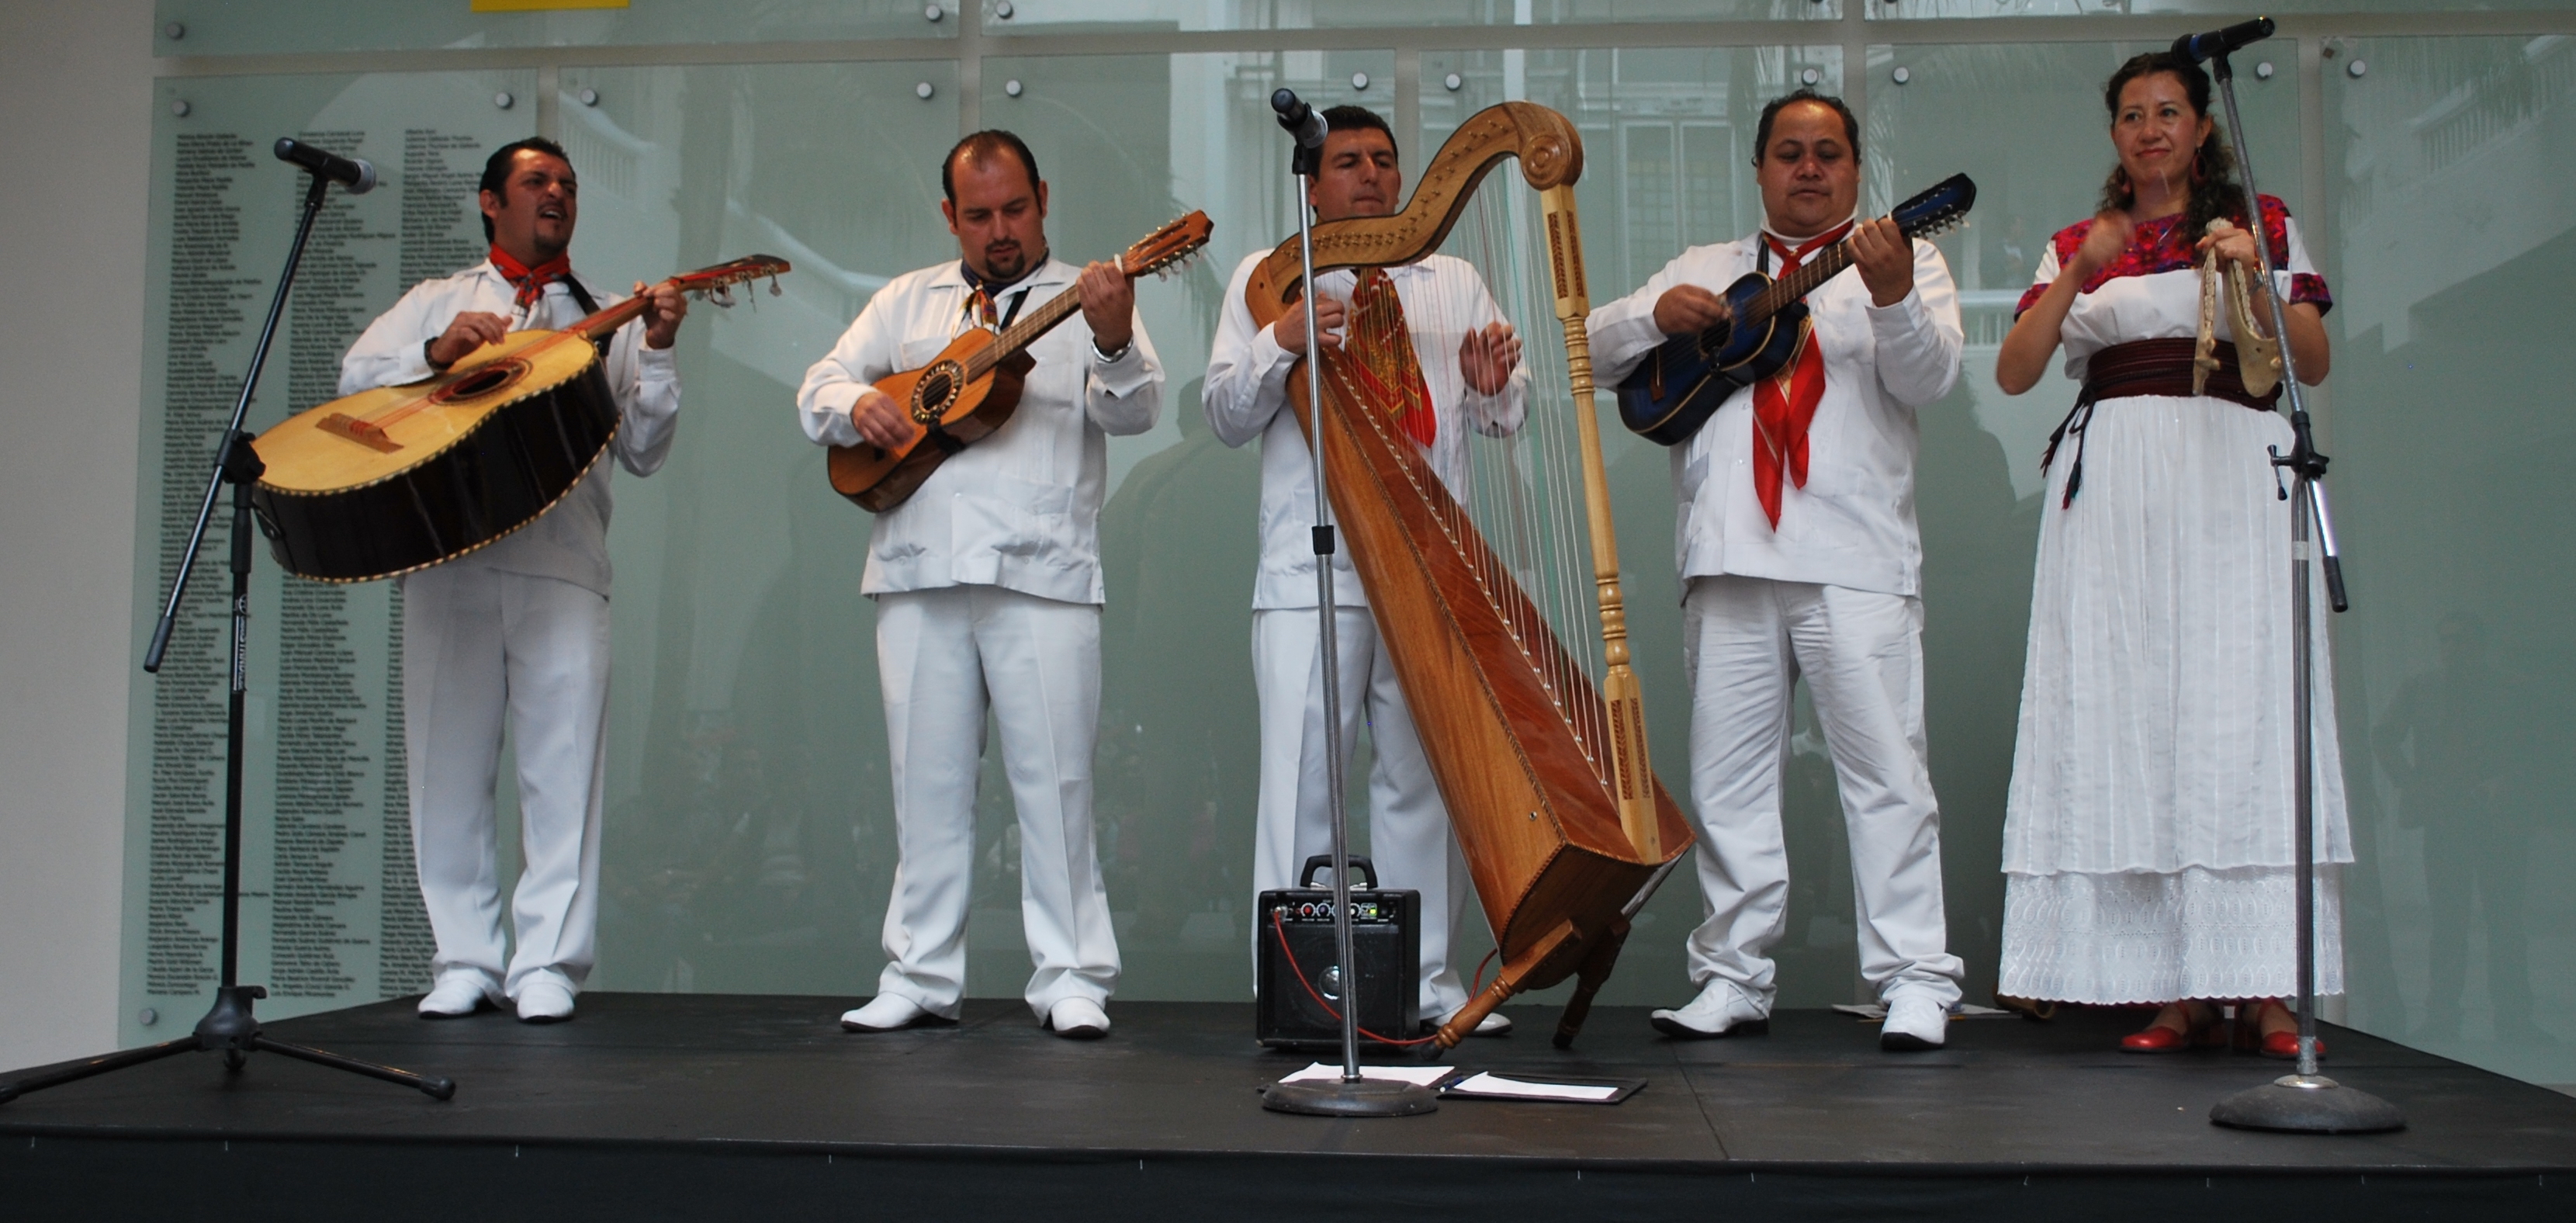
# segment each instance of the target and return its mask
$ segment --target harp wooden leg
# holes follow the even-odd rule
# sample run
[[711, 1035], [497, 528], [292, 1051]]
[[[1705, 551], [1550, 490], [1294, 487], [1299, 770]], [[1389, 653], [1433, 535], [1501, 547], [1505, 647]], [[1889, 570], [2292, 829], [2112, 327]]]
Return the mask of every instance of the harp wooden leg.
[[1522, 990], [1524, 983], [1535, 979], [1550, 985], [1565, 975], [1558, 957], [1581, 948], [1581, 935], [1572, 920], [1564, 920], [1536, 943], [1510, 957], [1498, 972], [1496, 980], [1441, 1026], [1434, 1036], [1435, 1048], [1444, 1050], [1453, 1048], [1504, 1001]]
[[1442, 1050], [1452, 1049], [1490, 1014], [1519, 989], [1516, 978], [1506, 971], [1438, 1029], [1434, 1037], [1435, 1047]]
[[1570, 1048], [1588, 1016], [1592, 1000], [1614, 967], [1630, 928], [1626, 919], [1620, 919], [1591, 949], [1578, 971], [1577, 986], [1564, 1009], [1552, 1041], [1554, 1047], [1561, 1050]]

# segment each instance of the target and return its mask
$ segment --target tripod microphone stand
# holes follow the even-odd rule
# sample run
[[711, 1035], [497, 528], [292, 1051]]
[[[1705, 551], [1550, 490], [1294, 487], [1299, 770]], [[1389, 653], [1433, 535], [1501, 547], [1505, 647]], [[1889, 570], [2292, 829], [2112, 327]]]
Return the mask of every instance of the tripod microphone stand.
[[1328, 127], [1323, 117], [1283, 87], [1270, 100], [1281, 124], [1297, 138], [1291, 168], [1297, 187], [1294, 210], [1298, 219], [1310, 445], [1316, 503], [1313, 542], [1318, 594], [1319, 642], [1333, 885], [1332, 906], [1338, 974], [1342, 984], [1339, 1014], [1343, 1071], [1339, 1079], [1275, 1083], [1263, 1094], [1264, 1107], [1272, 1111], [1344, 1117], [1405, 1116], [1436, 1111], [1438, 1098], [1426, 1088], [1407, 1082], [1365, 1079], [1357, 1064], [1357, 969], [1351, 925], [1346, 797], [1341, 732], [1340, 684], [1332, 560], [1336, 547], [1327, 487], [1319, 344], [1314, 309], [1317, 301], [1309, 198]]
[[2316, 450], [2264, 226], [2246, 132], [2239, 115], [2229, 51], [2271, 35], [2273, 20], [2260, 17], [2226, 29], [2176, 40], [2174, 53], [2192, 60], [2206, 58], [2222, 97], [2233, 150], [2251, 207], [2255, 242], [2273, 334], [2279, 341], [2293, 441], [2290, 455], [2272, 451], [2274, 468], [2289, 472], [2292, 521], [2293, 698], [2298, 1003], [2297, 1064], [2293, 1073], [2222, 1099], [2211, 1111], [2212, 1123], [2238, 1128], [2315, 1133], [2376, 1133], [2404, 1127], [2403, 1113], [2385, 1100], [2320, 1074], [2316, 1020], [2315, 967], [2315, 759], [2313, 721], [2312, 561], [2320, 563], [2331, 607], [2338, 613], [2349, 608], [2322, 482], [2329, 460]]
[[[254, 1001], [267, 996], [265, 986], [238, 984], [240, 890], [250, 577], [253, 557], [252, 488], [265, 470], [242, 426], [308, 239], [333, 178], [345, 171], [352, 194], [373, 186], [373, 173], [363, 165], [328, 158], [332, 165], [314, 166], [292, 246], [261, 330], [229, 424], [219, 440], [213, 470], [166, 606], [147, 649], [143, 669], [158, 675], [194, 564], [223, 486], [231, 485], [230, 567], [232, 579], [219, 981], [212, 1006], [187, 1037], [95, 1057], [0, 1082], [0, 1105], [26, 1094], [189, 1052], [221, 1052], [227, 1071], [240, 1071], [251, 1051], [266, 1051], [411, 1087], [443, 1102], [455, 1093], [453, 1080], [368, 1062], [266, 1036], [254, 1014]], [[281, 139], [277, 156], [305, 164], [306, 147]]]

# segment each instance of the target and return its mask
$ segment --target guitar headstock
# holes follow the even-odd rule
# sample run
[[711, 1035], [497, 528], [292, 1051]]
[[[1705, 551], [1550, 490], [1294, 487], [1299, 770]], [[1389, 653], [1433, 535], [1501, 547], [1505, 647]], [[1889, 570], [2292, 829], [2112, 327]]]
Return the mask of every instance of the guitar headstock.
[[1212, 222], [1202, 210], [1193, 212], [1165, 224], [1122, 252], [1118, 261], [1120, 269], [1131, 279], [1150, 273], [1162, 276], [1205, 246], [1212, 232]]
[[1975, 183], [1964, 173], [1953, 175], [1903, 202], [1891, 214], [1903, 234], [1910, 238], [1926, 237], [1943, 232], [1963, 222], [1975, 202], [1977, 191]]
[[793, 269], [787, 260], [769, 255], [752, 255], [721, 264], [671, 277], [670, 282], [685, 292], [698, 297], [710, 299], [720, 306], [731, 306], [730, 286], [764, 278], [771, 280], [770, 291], [773, 296], [780, 294], [775, 277]]

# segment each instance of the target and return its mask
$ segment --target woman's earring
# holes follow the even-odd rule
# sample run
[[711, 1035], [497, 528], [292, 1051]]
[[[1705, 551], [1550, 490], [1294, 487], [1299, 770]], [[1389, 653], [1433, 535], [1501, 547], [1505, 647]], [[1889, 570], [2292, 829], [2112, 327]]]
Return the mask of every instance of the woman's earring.
[[2201, 184], [2207, 181], [2206, 173], [2200, 151], [2196, 150], [2190, 167], [2191, 181], [2196, 184]]

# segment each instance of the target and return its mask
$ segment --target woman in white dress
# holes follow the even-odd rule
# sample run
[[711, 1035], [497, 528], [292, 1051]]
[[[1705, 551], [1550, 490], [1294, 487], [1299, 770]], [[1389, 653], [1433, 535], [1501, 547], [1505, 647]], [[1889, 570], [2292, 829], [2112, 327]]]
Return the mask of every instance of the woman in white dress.
[[[2321, 382], [2330, 361], [2321, 315], [2332, 303], [2280, 201], [2265, 195], [2255, 222], [2210, 109], [2210, 80], [2198, 66], [2165, 52], [2134, 57], [2105, 86], [2117, 158], [2098, 215], [2056, 234], [1998, 357], [1997, 380], [2009, 394], [2028, 391], [2062, 342], [2068, 375], [2086, 384], [2084, 398], [2050, 445], [2025, 678], [2005, 832], [2006, 912], [1999, 994], [2093, 1004], [2164, 1003], [2150, 1027], [2123, 1040], [2129, 1051], [2162, 1052], [2224, 1042], [2218, 1002], [2243, 999], [2235, 1043], [2294, 1057], [2295, 1020], [2277, 999], [2294, 991], [2296, 946], [2290, 505], [2278, 496], [2270, 448], [2291, 449], [2288, 423], [2241, 381], [2227, 323], [2218, 322], [2220, 369], [2193, 393], [2193, 346], [2200, 329], [2200, 257], [2211, 249], [2246, 270], [2255, 317], [2269, 320], [2267, 292], [2287, 293], [2288, 343], [2303, 382]], [[2319, 594], [2314, 648], [2319, 992], [2342, 992], [2337, 865], [2352, 861]], [[2278, 279], [2264, 286], [2253, 245], [2257, 229], [2269, 244]]]

